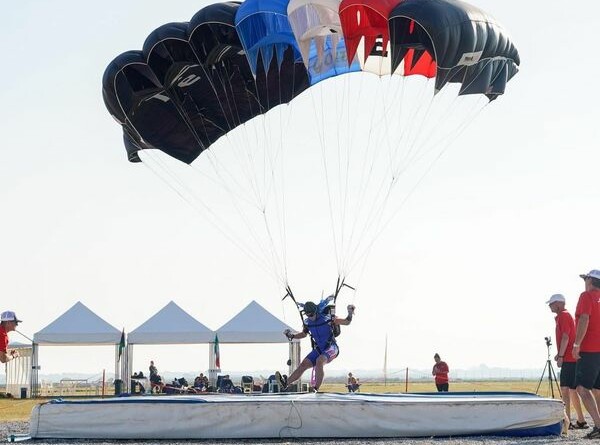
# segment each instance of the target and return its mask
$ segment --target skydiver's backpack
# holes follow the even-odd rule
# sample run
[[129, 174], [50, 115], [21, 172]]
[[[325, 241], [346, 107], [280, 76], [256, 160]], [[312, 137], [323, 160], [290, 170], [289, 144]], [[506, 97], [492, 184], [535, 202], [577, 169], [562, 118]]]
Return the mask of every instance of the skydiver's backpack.
[[319, 311], [322, 315], [327, 316], [331, 319], [331, 326], [334, 337], [338, 337], [341, 333], [341, 326], [337, 324], [333, 323], [333, 321], [335, 318], [335, 304], [328, 298], [321, 301], [318, 306]]

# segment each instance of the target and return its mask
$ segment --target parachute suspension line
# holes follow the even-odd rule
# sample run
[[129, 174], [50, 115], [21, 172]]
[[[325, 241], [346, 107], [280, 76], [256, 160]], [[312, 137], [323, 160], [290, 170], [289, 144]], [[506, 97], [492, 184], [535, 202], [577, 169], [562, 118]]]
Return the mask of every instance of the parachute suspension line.
[[[263, 245], [259, 237], [253, 228], [248, 219], [234, 198], [235, 195], [227, 185], [227, 181], [222, 176], [219, 171], [221, 169], [225, 170], [229, 178], [233, 178], [234, 183], [239, 184], [233, 175], [224, 167], [219, 162], [218, 157], [214, 155], [212, 150], [208, 150], [208, 157], [215, 172], [221, 181], [223, 189], [229, 193], [230, 200], [238, 215], [246, 227], [251, 237], [255, 242], [259, 249], [263, 251], [265, 258], [269, 258], [267, 247]], [[250, 172], [246, 172], [246, 176], [251, 188], [255, 190], [256, 208], [264, 214], [264, 203], [261, 199], [260, 193], [254, 180], [255, 175], [251, 173], [252, 167], [247, 167]], [[271, 256], [273, 263], [273, 268], [281, 281], [283, 281], [281, 268], [277, 266], [277, 261], [273, 260], [272, 251]], [[244, 145], [233, 142], [228, 132], [226, 139], [230, 144], [233, 151], [240, 151], [236, 148]], [[249, 157], [249, 163], [252, 163], [251, 150], [245, 151]], [[240, 187], [240, 190], [244, 190], [246, 187]], [[243, 129], [247, 130], [245, 125]], [[245, 157], [239, 156], [243, 159]], [[221, 103], [221, 108], [223, 108]]]
[[381, 235], [408, 201], [414, 192], [420, 185], [424, 179], [428, 176], [430, 172], [456, 139], [463, 133], [476, 118], [489, 104], [489, 101], [482, 107], [476, 109], [471, 118], [465, 120], [461, 126], [461, 128], [456, 130], [454, 136], [450, 139], [445, 139], [445, 145], [435, 159], [428, 167], [425, 172], [421, 175], [419, 179], [413, 186], [401, 202], [400, 204], [380, 227], [368, 246], [361, 254], [350, 270], [353, 270], [355, 265], [364, 258], [364, 262], [365, 262], [375, 242]]
[[[416, 127], [418, 127], [420, 131], [422, 124], [427, 118], [422, 116], [422, 110], [425, 101], [423, 100], [426, 94], [427, 86], [430, 84], [428, 79], [423, 85], [417, 95], [418, 100], [415, 101], [415, 106], [410, 115], [413, 116], [415, 121], [420, 120], [414, 124], [416, 125], [407, 125], [401, 132], [401, 134], [397, 144], [398, 149], [394, 156], [395, 161], [392, 165], [397, 163], [401, 165], [406, 162], [406, 168], [400, 170], [404, 171], [410, 164], [411, 154], [414, 147], [410, 142], [411, 138], [414, 140], [413, 132]], [[400, 161], [398, 161], [398, 153], [405, 144], [407, 148], [403, 151], [403, 155]], [[397, 176], [399, 170], [393, 171], [393, 175]], [[430, 100], [427, 110], [428, 112], [430, 110], [431, 102]]]
[[[285, 184], [286, 186], [284, 168], [285, 170], [285, 154], [283, 132], [283, 117], [282, 115], [284, 107], [287, 113], [288, 123], [290, 114], [289, 104], [282, 104], [281, 79], [281, 71], [278, 72], [280, 73], [279, 80], [279, 127], [280, 129], [279, 134], [280, 138], [279, 143], [279, 157], [281, 166], [279, 171], [282, 172], [280, 176], [281, 186], [281, 211], [276, 213], [280, 220], [280, 232], [282, 253], [283, 269], [286, 284], [288, 283], [287, 238], [286, 215], [286, 201]], [[295, 84], [292, 79], [292, 99], [295, 93], [294, 86]], [[273, 184], [275, 181], [274, 177]], [[295, 69], [293, 71], [295, 74]]]
[[[285, 192], [283, 179], [284, 173], [277, 178], [275, 166], [279, 162], [284, 163], [283, 156], [283, 127], [281, 126], [283, 119], [282, 113], [284, 108], [282, 104], [281, 75], [280, 67], [278, 65], [277, 78], [277, 91], [278, 97], [277, 114], [279, 121], [279, 136], [276, 143], [270, 134], [269, 142], [265, 147], [263, 159], [264, 184], [265, 188], [265, 206], [263, 209], [263, 220], [271, 245], [273, 261], [280, 267], [284, 282], [287, 282], [288, 271], [287, 270], [287, 257], [285, 219]], [[277, 224], [277, 233], [274, 234], [271, 224], [267, 215], [267, 204], [271, 196], [274, 202], [275, 210], [275, 220]], [[268, 134], [266, 127], [266, 118], [263, 122], [263, 129], [265, 136]], [[278, 195], [278, 187], [276, 185], [278, 181], [281, 181], [281, 191]], [[274, 147], [273, 152], [268, 147]]]
[[[422, 154], [423, 157], [439, 145], [444, 145], [446, 144], [451, 145], [466, 128], [462, 128], [465, 126], [469, 126], [481, 112], [483, 109], [489, 105], [489, 101], [486, 101], [482, 106], [477, 103], [473, 105], [467, 114], [462, 111], [454, 114], [466, 116], [462, 120], [450, 133], [438, 135], [434, 142], [431, 143], [429, 149]], [[455, 103], [459, 101], [460, 96], [456, 96], [450, 105], [448, 105], [446, 112], [439, 115], [438, 119], [440, 121], [446, 118], [451, 113], [451, 108], [455, 108]], [[428, 143], [433, 136], [431, 134], [427, 141]], [[483, 96], [479, 101], [486, 100]]]
[[[341, 148], [339, 134], [339, 127], [338, 130], [338, 135], [335, 149], [337, 150], [338, 162], [337, 169], [338, 193], [338, 201], [340, 204], [338, 207], [340, 222], [343, 226], [341, 202], [341, 168], [340, 164], [341, 156]], [[327, 149], [326, 130], [323, 126], [323, 132], [322, 155], [325, 163], [327, 163]], [[341, 254], [343, 247], [343, 230], [341, 230], [336, 237], [339, 244], [336, 248], [337, 254]], [[321, 115], [325, 117], [324, 93], [324, 89], [321, 85], [320, 92], [320, 105]], [[341, 274], [341, 263], [344, 257], [340, 256], [337, 261], [338, 275]], [[335, 100], [334, 109], [339, 110], [338, 106], [337, 95], [335, 95], [334, 102]], [[332, 230], [335, 230], [335, 223], [333, 223]], [[328, 187], [330, 186], [331, 182], [327, 182]], [[332, 214], [334, 214], [334, 209], [332, 209]]]
[[[191, 190], [186, 185], [180, 181], [178, 177], [171, 172], [166, 165], [162, 164], [158, 158], [148, 150], [144, 150], [146, 157], [153, 162], [174, 182], [178, 184], [179, 188], [172, 183], [148, 162], [142, 162], [146, 167], [170, 188], [183, 200], [191, 206], [196, 212], [202, 216], [218, 230], [222, 235], [243, 252], [272, 278], [277, 282], [279, 281], [277, 276], [270, 270], [261, 258], [255, 255], [247, 248], [243, 242], [233, 235], [235, 232], [231, 230], [225, 222], [217, 215]], [[200, 204], [203, 210], [200, 209], [197, 204]], [[207, 217], [208, 213], [212, 218]]]
[[[377, 233], [377, 230], [381, 223], [391, 195], [392, 190], [397, 181], [398, 174], [391, 169], [391, 178], [387, 179], [384, 174], [381, 180], [375, 196], [382, 196], [382, 189], [387, 188], [381, 200], [374, 199], [371, 203], [369, 212], [367, 214], [367, 219], [362, 227], [359, 240], [372, 238], [374, 235], [366, 236], [370, 233]], [[387, 117], [384, 115], [383, 119], [384, 123], [385, 133], [389, 156], [392, 160], [395, 156], [390, 153], [389, 138], [390, 140], [389, 127], [387, 124]], [[352, 253], [348, 255], [348, 261], [354, 264], [354, 256], [364, 248], [359, 241], [354, 246]]]
[[[394, 185], [398, 182], [393, 178], [397, 178], [400, 173], [401, 172], [392, 170], [392, 179], [387, 185], [387, 189], [382, 200], [380, 202], [374, 200], [368, 213], [368, 220], [363, 227], [360, 239], [366, 238], [368, 233], [377, 233], [383, 219], [386, 208], [391, 196]], [[431, 100], [425, 114], [419, 126], [419, 133], [423, 123], [426, 119], [431, 107]], [[385, 176], [380, 183], [380, 185], [377, 196], [381, 196], [381, 191], [385, 186]], [[357, 245], [351, 256], [357, 255], [362, 246]], [[409, 146], [408, 151], [412, 151], [416, 138], [414, 136], [412, 142]], [[420, 106], [415, 116], [419, 116], [422, 106]], [[374, 238], [375, 234], [369, 237]], [[418, 103], [422, 103], [419, 99]]]
[[[350, 165], [352, 157], [354, 145], [352, 139], [348, 140], [348, 136], [350, 127], [347, 128], [345, 133], [346, 139], [344, 144], [345, 148], [345, 170], [342, 176], [342, 162], [344, 161], [341, 156], [342, 152], [342, 148], [340, 145], [340, 127], [338, 124], [338, 172], [340, 199], [340, 218], [341, 222], [340, 231], [340, 249], [342, 253], [341, 264], [338, 273], [340, 275], [344, 274], [345, 251], [346, 225], [346, 220], [348, 204], [349, 188]], [[340, 109], [343, 114], [350, 115], [350, 100], [343, 96]], [[349, 96], [349, 90], [344, 90]], [[337, 94], [336, 96], [336, 109], [337, 107]]]
[[[349, 218], [355, 225], [359, 217], [360, 213], [357, 209], [352, 218], [347, 217], [349, 193], [349, 182], [351, 160], [353, 157], [353, 152], [357, 150], [358, 141], [357, 133], [364, 129], [362, 125], [358, 125], [359, 113], [355, 113], [352, 122], [350, 119], [352, 106], [357, 106], [362, 103], [362, 96], [365, 79], [368, 78], [366, 73], [357, 73], [359, 82], [357, 90], [358, 94], [354, 103], [351, 103], [349, 93], [348, 96], [348, 103], [345, 111], [347, 122], [347, 129], [346, 133], [348, 138], [346, 145], [347, 149], [347, 157], [345, 183], [343, 187], [340, 179], [340, 190], [344, 190], [343, 199], [340, 197], [341, 221], [340, 237], [342, 241], [340, 246], [341, 252], [342, 264], [340, 268], [340, 275], [345, 275], [346, 271], [347, 251], [351, 245], [352, 235], [349, 242], [347, 239], [347, 223]], [[365, 145], [363, 162], [361, 165], [366, 165], [370, 145], [372, 124], [369, 127], [369, 136]], [[361, 176], [364, 177], [365, 170], [363, 166]], [[372, 113], [371, 124], [373, 120], [373, 115]], [[341, 164], [341, 157], [339, 162]]]
[[[277, 178], [275, 172], [275, 166], [280, 158], [283, 164], [283, 156], [279, 156], [283, 149], [283, 139], [281, 126], [283, 106], [276, 105], [280, 123], [279, 130], [278, 144], [274, 144], [275, 139], [267, 129], [267, 119], [273, 116], [261, 115], [263, 143], [262, 148], [262, 181], [263, 199], [261, 203], [261, 213], [269, 243], [270, 258], [274, 268], [278, 269], [283, 282], [287, 282], [287, 257], [285, 217], [282, 213], [285, 209], [284, 189], [282, 185], [280, 197], [276, 184], [278, 180], [283, 181], [283, 177]], [[268, 206], [270, 199], [274, 200], [275, 212], [275, 219], [278, 229], [275, 233], [272, 223], [268, 215], [269, 211]], [[278, 88], [276, 92], [279, 104], [282, 102], [281, 83], [281, 73], [278, 68], [277, 75]], [[267, 109], [270, 109], [270, 95], [267, 69], [265, 76]]]
[[[335, 228], [335, 219], [333, 213], [333, 207], [330, 183], [325, 152], [324, 129], [321, 128], [320, 122], [322, 121], [316, 113], [311, 113], [315, 119], [316, 128], [318, 129], [318, 134], [321, 144], [322, 158], [324, 169], [327, 192], [332, 233], [334, 252], [336, 258], [336, 262], [339, 272], [340, 266], [340, 259], [338, 250], [336, 233]], [[317, 110], [313, 91], [310, 87], [309, 90], [313, 106], [313, 109]], [[321, 118], [323, 118], [323, 108], [321, 108]]]
[[[379, 156], [380, 151], [373, 141], [373, 131], [374, 127], [373, 123], [375, 119], [376, 113], [372, 111], [369, 126], [368, 137], [365, 145], [363, 158], [361, 164], [363, 167], [361, 170], [361, 176], [358, 189], [359, 195], [354, 214], [349, 240], [346, 246], [344, 253], [345, 264], [343, 270], [347, 273], [348, 262], [352, 259], [349, 255], [350, 250], [352, 249], [360, 217], [363, 213], [362, 211], [366, 198], [366, 193], [373, 177], [373, 173], [376, 161]], [[374, 95], [375, 99], [382, 93], [381, 84], [381, 78], [379, 78], [376, 95]], [[359, 243], [361, 238], [359, 238]]]
[[282, 301], [289, 297], [293, 302], [295, 306], [299, 316], [301, 320], [301, 323], [304, 327], [304, 319], [302, 315], [302, 311], [292, 291], [290, 286], [286, 282], [285, 287], [285, 289], [286, 293], [282, 299]]
[[[211, 156], [208, 156], [209, 160], [219, 179], [221, 179], [219, 185], [227, 192], [233, 207], [248, 231], [252, 240], [255, 242], [257, 247], [262, 251], [265, 258], [268, 258], [268, 248], [263, 243], [250, 222], [249, 219], [234, 197], [238, 195], [226, 185], [226, 182], [219, 173], [218, 166], [214, 164]], [[191, 168], [198, 173], [198, 171], [195, 166]], [[209, 149], [210, 153], [212, 154], [212, 150]], [[281, 276], [278, 277], [281, 281]]]
[[[392, 97], [396, 98], [399, 94], [400, 98], [391, 102], [401, 104], [398, 108], [398, 117], [393, 121], [402, 123], [402, 114], [404, 107], [404, 95], [405, 89], [404, 89], [406, 81], [404, 76], [392, 76], [389, 80], [393, 85], [394, 83], [398, 85]], [[393, 170], [395, 156], [399, 149], [399, 145], [392, 146], [391, 141], [391, 136], [386, 139], [388, 148], [389, 164], [389, 172], [393, 182], [397, 180]], [[383, 121], [386, 128], [386, 134], [391, 135], [389, 128], [389, 114], [387, 109], [384, 109]], [[399, 77], [400, 78], [398, 82], [392, 82]], [[400, 131], [403, 131], [402, 127]], [[385, 101], [384, 106], [385, 108]]]

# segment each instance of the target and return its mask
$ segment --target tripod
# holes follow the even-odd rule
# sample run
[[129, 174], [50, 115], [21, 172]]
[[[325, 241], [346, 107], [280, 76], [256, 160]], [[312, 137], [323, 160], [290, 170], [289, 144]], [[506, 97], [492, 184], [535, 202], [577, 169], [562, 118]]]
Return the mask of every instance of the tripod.
[[547, 348], [547, 358], [546, 363], [539, 381], [535, 393], [538, 394], [541, 385], [547, 370], [548, 370], [548, 379], [549, 391], [552, 398], [555, 398], [554, 386], [556, 386], [557, 392], [562, 399], [562, 396], [559, 383], [554, 370], [550, 356], [550, 348], [552, 344], [551, 337], [545, 337], [545, 340]]

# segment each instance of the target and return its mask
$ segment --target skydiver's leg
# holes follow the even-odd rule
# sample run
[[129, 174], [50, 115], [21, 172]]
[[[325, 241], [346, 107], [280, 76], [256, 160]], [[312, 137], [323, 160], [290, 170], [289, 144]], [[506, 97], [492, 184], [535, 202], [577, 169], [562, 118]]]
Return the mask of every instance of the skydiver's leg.
[[287, 382], [288, 386], [298, 380], [302, 375], [305, 371], [313, 367], [314, 365], [312, 360], [315, 360], [314, 355], [316, 355], [316, 351], [312, 351], [310, 354], [305, 357], [296, 370], [295, 369], [288, 378]]
[[315, 366], [315, 383], [314, 387], [316, 391], [319, 389], [323, 381], [324, 375], [324, 365], [329, 362], [329, 358], [326, 354], [321, 354], [317, 359]]
[[334, 360], [339, 354], [339, 349], [335, 343], [328, 348], [317, 358], [316, 363], [314, 368], [315, 374], [315, 386], [314, 384], [315, 391], [319, 389], [323, 381], [324, 377], [324, 365]]

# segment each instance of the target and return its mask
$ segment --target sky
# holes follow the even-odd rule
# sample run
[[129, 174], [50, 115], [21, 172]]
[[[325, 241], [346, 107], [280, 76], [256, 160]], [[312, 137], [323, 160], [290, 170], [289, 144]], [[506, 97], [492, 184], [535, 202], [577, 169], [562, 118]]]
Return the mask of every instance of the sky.
[[[582, 1], [575, 16], [559, 1], [534, 2], [478, 0], [472, 2], [495, 16], [511, 34], [521, 56], [520, 72], [508, 83], [506, 94], [490, 104], [439, 159], [374, 244], [364, 268], [352, 282], [358, 289], [340, 296], [339, 305], [356, 304], [356, 316], [339, 341], [341, 354], [329, 367], [336, 370], [383, 369], [386, 336], [388, 368], [428, 368], [436, 351], [455, 369], [483, 365], [515, 368], [542, 367], [546, 357], [545, 336], [554, 336], [554, 320], [545, 302], [553, 293], [563, 293], [572, 312], [584, 284], [578, 275], [600, 266], [597, 220], [600, 215], [597, 167], [600, 163], [598, 93], [593, 77], [600, 69], [595, 52], [600, 6], [589, 0]], [[30, 338], [79, 300], [118, 329], [133, 330], [172, 300], [211, 329], [219, 328], [253, 299], [290, 325], [300, 328], [297, 314], [277, 283], [143, 165], [127, 162], [121, 130], [106, 110], [101, 97], [101, 79], [108, 62], [127, 49], [140, 49], [147, 34], [164, 23], [188, 20], [208, 2], [109, 1], [88, 3], [65, 0], [47, 2], [26, 0], [2, 6], [0, 17], [0, 103], [0, 209], [0, 293], [3, 310], [14, 310], [24, 321], [19, 330]], [[322, 220], [321, 210], [300, 199], [292, 214], [301, 231], [290, 226], [289, 243], [302, 251], [289, 258], [301, 299], [315, 299], [335, 284], [329, 229], [308, 223]], [[113, 349], [46, 347], [40, 353], [42, 372], [99, 372], [113, 369]], [[207, 371], [207, 346], [146, 347], [136, 350], [134, 369], [146, 369], [148, 360], [155, 359], [160, 370]], [[287, 344], [222, 347], [223, 370], [281, 369], [287, 358]], [[296, 154], [300, 171], [318, 171], [309, 155]], [[285, 112], [310, 115], [310, 104], [306, 101]], [[10, 339], [25, 340], [14, 332]]]

